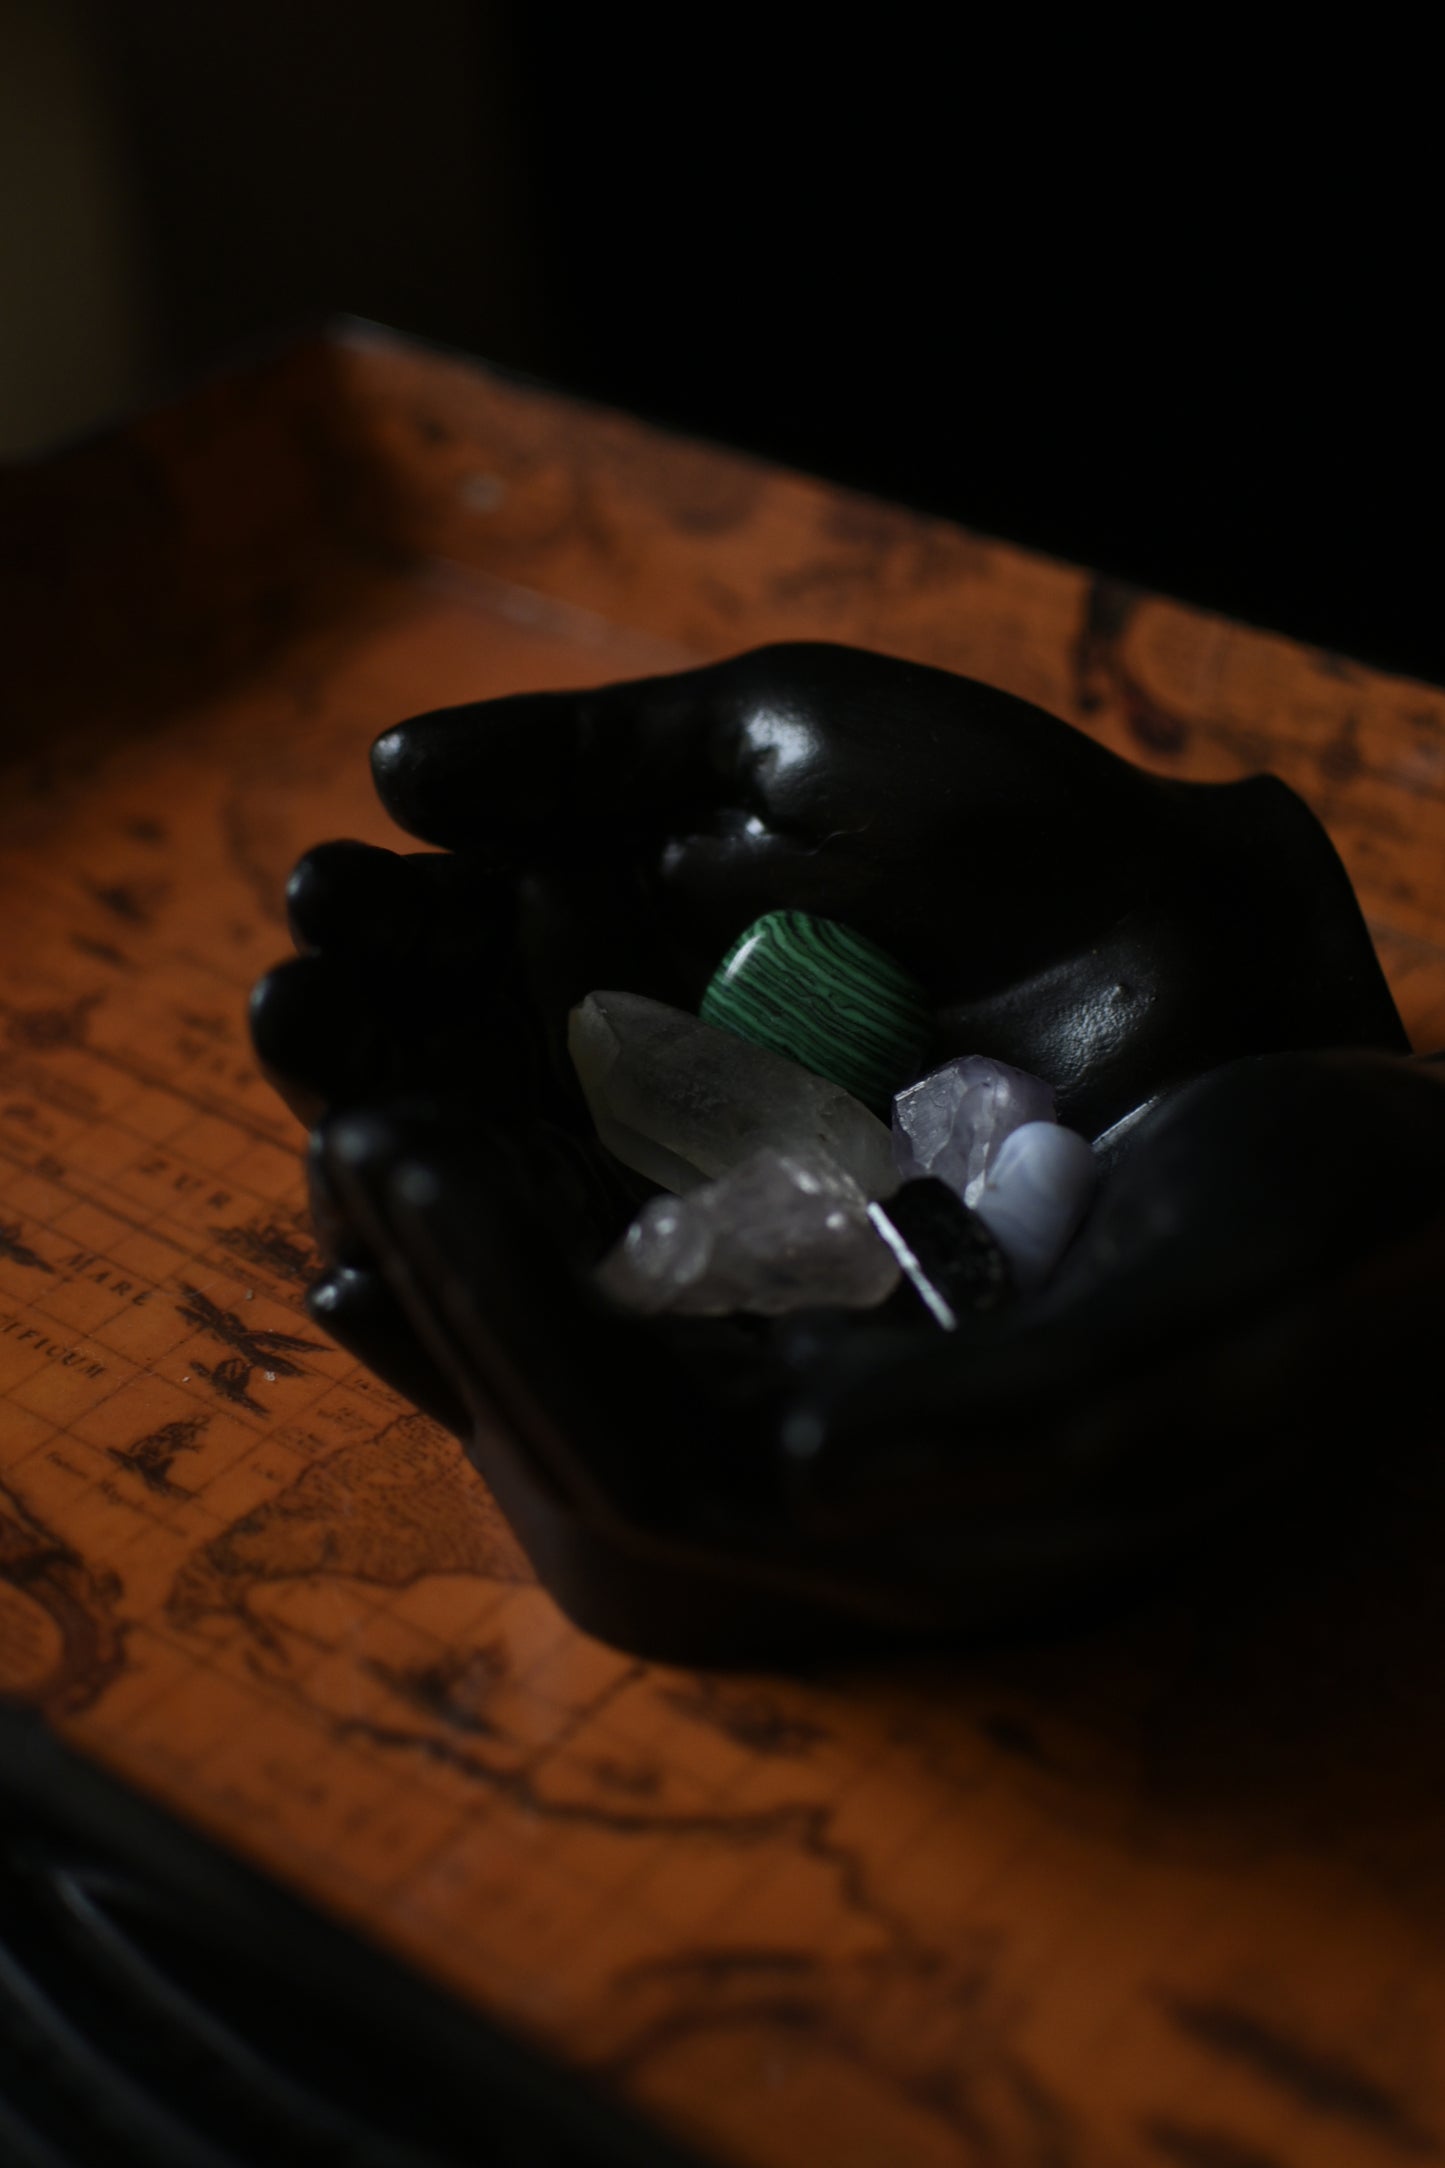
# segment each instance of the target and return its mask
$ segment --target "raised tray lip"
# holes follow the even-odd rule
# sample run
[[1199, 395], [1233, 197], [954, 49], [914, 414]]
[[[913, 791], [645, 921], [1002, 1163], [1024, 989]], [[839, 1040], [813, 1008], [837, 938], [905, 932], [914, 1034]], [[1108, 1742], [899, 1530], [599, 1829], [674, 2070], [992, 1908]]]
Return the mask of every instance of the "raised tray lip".
[[358, 311], [319, 310], [233, 340], [197, 366], [162, 370], [143, 397], [0, 464], [0, 518], [15, 477], [38, 474], [107, 446], [137, 428], [185, 408], [205, 389], [255, 380], [306, 355], [353, 357], [387, 353], [431, 360], [573, 408], [580, 414], [626, 418], [661, 439], [705, 449], [726, 458], [944, 527], [1038, 563], [1081, 575], [1131, 600], [1169, 603], [1198, 616], [1286, 642], [1316, 656], [1438, 692], [1445, 685], [1388, 652], [1337, 648], [1266, 613], [1229, 606], [1173, 585], [1143, 579], [1110, 554], [1086, 559], [1003, 527], [972, 522], [956, 506], [905, 490], [888, 489], [846, 466], [801, 462], [758, 442], [637, 402], [622, 404], [562, 369], [540, 368], [490, 354], [479, 354], [443, 337], [392, 325]]

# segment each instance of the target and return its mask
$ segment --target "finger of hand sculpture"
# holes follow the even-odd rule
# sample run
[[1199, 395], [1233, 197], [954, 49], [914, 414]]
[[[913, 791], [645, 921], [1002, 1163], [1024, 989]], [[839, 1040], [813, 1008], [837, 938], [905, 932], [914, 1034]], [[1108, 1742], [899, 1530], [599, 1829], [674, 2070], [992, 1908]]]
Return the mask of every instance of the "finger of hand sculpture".
[[790, 1061], [680, 1010], [636, 994], [599, 990], [570, 1013], [569, 1049], [601, 1142], [618, 1158], [668, 1190], [683, 1192], [724, 1174], [761, 1149], [821, 1152], [851, 1177], [866, 1198], [888, 1194], [897, 1184], [888, 1129], [844, 1090]]
[[871, 1307], [883, 1301], [898, 1283], [899, 1267], [872, 1227], [859, 1186], [824, 1154], [763, 1149], [717, 1181], [692, 1189], [686, 1196], [651, 1199], [599, 1271], [599, 1284], [620, 1305], [640, 1311], [719, 1316], [740, 1310], [769, 1315], [822, 1306]]
[[1018, 1069], [978, 1054], [953, 1059], [898, 1094], [893, 1103], [893, 1146], [896, 1165], [904, 1178], [931, 1175], [946, 1182], [969, 1207], [976, 1204], [994, 1156], [1006, 1138], [1024, 1124], [1054, 1121], [1055, 1097], [1051, 1085]]

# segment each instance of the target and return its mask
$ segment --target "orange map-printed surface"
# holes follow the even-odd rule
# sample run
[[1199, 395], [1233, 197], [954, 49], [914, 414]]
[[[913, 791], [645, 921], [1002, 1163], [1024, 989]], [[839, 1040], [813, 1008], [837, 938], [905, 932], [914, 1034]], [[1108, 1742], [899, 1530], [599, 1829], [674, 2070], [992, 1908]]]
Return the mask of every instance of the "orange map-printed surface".
[[286, 946], [280, 898], [290, 863], [323, 836], [396, 840], [371, 799], [366, 747], [394, 719], [446, 701], [665, 670], [784, 635], [855, 640], [993, 679], [1179, 777], [1277, 770], [1320, 811], [1348, 862], [1417, 1045], [1445, 1043], [1445, 696], [366, 333], [315, 342], [0, 488], [5, 666], [0, 880], [0, 1689], [89, 1759], [452, 1992], [540, 2042], [717, 2157], [762, 2168], [1054, 2163], [1054, 2168], [1344, 2168], [1445, 2156], [1445, 1617], [1441, 1484], [1419, 1471], [1362, 1531], [1351, 1559], [1294, 1557], [1216, 1602], [1182, 1601], [1062, 1646], [903, 1661], [801, 1679], [687, 1674], [633, 1661], [578, 1634], [542, 1593], [461, 1447], [331, 1347], [300, 1306], [316, 1262], [303, 1210], [298, 1128], [254, 1072], [243, 1023], [247, 986]]

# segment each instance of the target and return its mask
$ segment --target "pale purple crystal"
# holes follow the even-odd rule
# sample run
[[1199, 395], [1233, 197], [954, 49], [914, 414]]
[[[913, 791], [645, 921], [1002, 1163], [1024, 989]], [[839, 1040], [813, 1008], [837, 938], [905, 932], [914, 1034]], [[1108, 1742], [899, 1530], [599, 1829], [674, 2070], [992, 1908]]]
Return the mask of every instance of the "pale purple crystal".
[[632, 1310], [717, 1316], [741, 1310], [771, 1315], [811, 1306], [870, 1307], [884, 1300], [898, 1282], [900, 1269], [870, 1223], [863, 1191], [827, 1155], [763, 1149], [717, 1180], [681, 1195], [649, 1199], [623, 1239], [598, 1269], [599, 1283], [613, 1300]]
[[975, 1205], [1002, 1142], [1025, 1124], [1055, 1121], [1054, 1089], [1041, 1079], [984, 1056], [972, 1055], [953, 1059], [894, 1097], [892, 1123], [895, 1166], [905, 1179], [929, 1175], [944, 1181], [970, 1206]]
[[1006, 1254], [1021, 1292], [1032, 1292], [1047, 1282], [1092, 1201], [1099, 1166], [1089, 1143], [1076, 1132], [1052, 1122], [1035, 1122], [1016, 1127], [999, 1148], [974, 1207]]

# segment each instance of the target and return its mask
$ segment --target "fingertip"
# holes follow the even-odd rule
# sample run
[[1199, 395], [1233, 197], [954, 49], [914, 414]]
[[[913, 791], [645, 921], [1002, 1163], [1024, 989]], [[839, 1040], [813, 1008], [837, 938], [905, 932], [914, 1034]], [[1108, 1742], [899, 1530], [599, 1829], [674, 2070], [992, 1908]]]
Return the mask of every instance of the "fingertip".
[[307, 852], [294, 868], [287, 884], [285, 899], [289, 926], [298, 949], [304, 952], [328, 948], [404, 947], [420, 916], [420, 901], [409, 861], [389, 849], [349, 839], [326, 842]]
[[304, 1163], [308, 1208], [312, 1229], [328, 1268], [364, 1264], [370, 1261], [367, 1249], [337, 1193], [325, 1152], [325, 1119], [311, 1129], [306, 1145]]
[[583, 690], [525, 692], [419, 714], [384, 731], [372, 746], [372, 776], [383, 805], [402, 828], [446, 849], [496, 849], [510, 863], [523, 853], [550, 860], [586, 851], [711, 807], [718, 794], [714, 713], [716, 688], [705, 671], [674, 674]]
[[330, 1330], [333, 1319], [345, 1312], [347, 1282], [359, 1268], [338, 1266], [329, 1271], [306, 1292], [303, 1306], [309, 1318], [323, 1329]]
[[282, 963], [258, 980], [249, 998], [248, 1017], [252, 1046], [262, 1067], [300, 1113], [294, 1094], [298, 1086], [308, 1106], [340, 1097], [365, 1067], [374, 1048], [374, 1028], [350, 981], [320, 955], [308, 954]]
[[423, 1347], [390, 1286], [376, 1269], [368, 1266], [337, 1266], [314, 1285], [306, 1297], [305, 1307], [313, 1322], [396, 1391], [459, 1436], [466, 1437], [472, 1426], [466, 1398]]
[[391, 727], [378, 736], [371, 749], [371, 767], [374, 784], [383, 802], [391, 810], [394, 795], [403, 790], [409, 756], [408, 725], [404, 723]]
[[383, 1115], [367, 1111], [337, 1113], [320, 1130], [319, 1149], [323, 1161], [331, 1170], [363, 1178], [389, 1171], [395, 1158], [397, 1143], [394, 1127]]
[[388, 814], [408, 833], [449, 848], [470, 839], [491, 755], [481, 723], [482, 703], [422, 712], [387, 729], [373, 743], [370, 759], [374, 787]]

